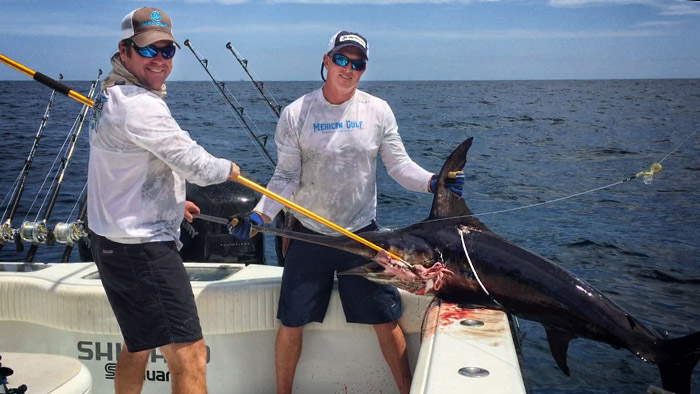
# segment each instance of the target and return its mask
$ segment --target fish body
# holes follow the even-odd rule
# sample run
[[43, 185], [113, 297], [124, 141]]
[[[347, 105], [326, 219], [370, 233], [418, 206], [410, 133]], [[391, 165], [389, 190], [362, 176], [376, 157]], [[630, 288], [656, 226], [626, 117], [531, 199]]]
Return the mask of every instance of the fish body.
[[[550, 260], [512, 243], [491, 231], [473, 215], [463, 199], [442, 186], [450, 171], [461, 171], [466, 163], [466, 154], [472, 143], [470, 138], [458, 146], [445, 163], [439, 175], [430, 215], [425, 220], [397, 230], [364, 232], [360, 236], [398, 255], [411, 266], [429, 268], [438, 262], [451, 272], [443, 277], [438, 285], [412, 272], [402, 275], [375, 261], [343, 273], [361, 275], [373, 281], [390, 284], [414, 293], [431, 295], [448, 302], [498, 309], [525, 319], [539, 322], [544, 326], [554, 360], [563, 372], [568, 375], [567, 354], [569, 342], [575, 338], [584, 338], [609, 344], [614, 347], [627, 349], [644, 361], [656, 364], [659, 368], [664, 389], [680, 394], [690, 394], [691, 376], [700, 356], [700, 331], [674, 340], [650, 329], [582, 279]], [[304, 241], [317, 243], [351, 252], [373, 260], [377, 256], [375, 251], [348, 238], [309, 235], [277, 229], [266, 229], [265, 231]]]

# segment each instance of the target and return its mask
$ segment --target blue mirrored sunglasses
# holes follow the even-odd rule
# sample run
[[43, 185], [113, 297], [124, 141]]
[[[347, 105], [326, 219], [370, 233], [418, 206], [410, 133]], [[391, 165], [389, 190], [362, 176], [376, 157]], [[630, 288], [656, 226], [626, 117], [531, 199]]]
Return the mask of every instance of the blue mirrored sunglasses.
[[333, 54], [332, 57], [333, 62], [337, 65], [341, 67], [346, 67], [348, 63], [352, 63], [352, 69], [358, 71], [363, 71], [366, 67], [366, 60], [354, 60], [350, 59], [346, 56], [341, 54]]
[[140, 47], [136, 45], [132, 40], [131, 45], [137, 52], [140, 56], [148, 58], [152, 58], [156, 57], [159, 51], [164, 59], [169, 59], [173, 58], [176, 52], [176, 47], [173, 43], [164, 47], [160, 48], [152, 44], [144, 47]]

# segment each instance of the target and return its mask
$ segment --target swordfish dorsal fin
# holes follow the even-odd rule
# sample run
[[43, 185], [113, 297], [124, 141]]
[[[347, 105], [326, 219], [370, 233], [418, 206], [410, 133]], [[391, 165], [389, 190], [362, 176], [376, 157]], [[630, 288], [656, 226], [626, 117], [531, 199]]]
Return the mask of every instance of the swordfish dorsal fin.
[[458, 197], [444, 187], [445, 181], [449, 173], [455, 171], [462, 171], [467, 161], [467, 153], [472, 144], [473, 136], [463, 142], [453, 151], [444, 164], [439, 174], [436, 189], [430, 214], [427, 221], [436, 219], [459, 216], [464, 217], [462, 223], [481, 229], [487, 230], [484, 224], [475, 218], [466, 203], [463, 197]]

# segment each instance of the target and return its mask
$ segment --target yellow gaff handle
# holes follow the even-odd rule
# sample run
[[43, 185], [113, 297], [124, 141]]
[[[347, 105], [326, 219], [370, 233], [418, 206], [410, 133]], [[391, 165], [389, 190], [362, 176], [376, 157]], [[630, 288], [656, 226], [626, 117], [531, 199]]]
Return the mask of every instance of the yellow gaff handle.
[[[240, 175], [238, 175], [235, 180], [244, 185], [254, 190], [259, 192], [291, 209], [292, 209], [347, 236], [360, 243], [378, 252], [385, 251], [379, 246], [355, 234], [320, 216], [279, 195], [251, 181]], [[392, 252], [386, 251], [393, 260], [403, 261], [403, 259]]]
[[0, 55], [0, 61], [10, 67], [27, 75], [37, 81], [49, 87], [58, 92], [76, 100], [85, 105], [92, 107], [94, 106], [94, 102], [88, 98], [72, 90], [66, 85], [57, 81], [42, 73], [34, 71], [23, 65], [1, 54]]

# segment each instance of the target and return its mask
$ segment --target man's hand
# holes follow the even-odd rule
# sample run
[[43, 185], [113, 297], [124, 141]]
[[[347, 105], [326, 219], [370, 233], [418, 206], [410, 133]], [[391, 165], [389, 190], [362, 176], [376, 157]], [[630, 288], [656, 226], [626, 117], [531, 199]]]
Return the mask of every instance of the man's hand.
[[184, 217], [187, 221], [191, 223], [193, 220], [195, 215], [199, 214], [200, 210], [198, 206], [192, 202], [190, 201], [186, 201]]
[[228, 178], [230, 180], [236, 180], [236, 179], [240, 173], [240, 169], [238, 165], [232, 162], [231, 161], [231, 165], [230, 172]]
[[228, 226], [228, 230], [235, 238], [243, 240], [248, 240], [257, 234], [256, 230], [252, 229], [253, 224], [260, 226], [264, 223], [261, 215], [257, 212], [253, 212], [245, 215], [234, 215], [231, 220], [230, 224]]
[[[463, 171], [459, 171], [455, 172], [450, 172], [445, 180], [444, 186], [450, 190], [454, 194], [459, 197], [461, 197], [463, 193], [464, 179], [464, 175]], [[433, 176], [430, 182], [430, 192], [434, 193], [437, 186], [437, 176]]]

